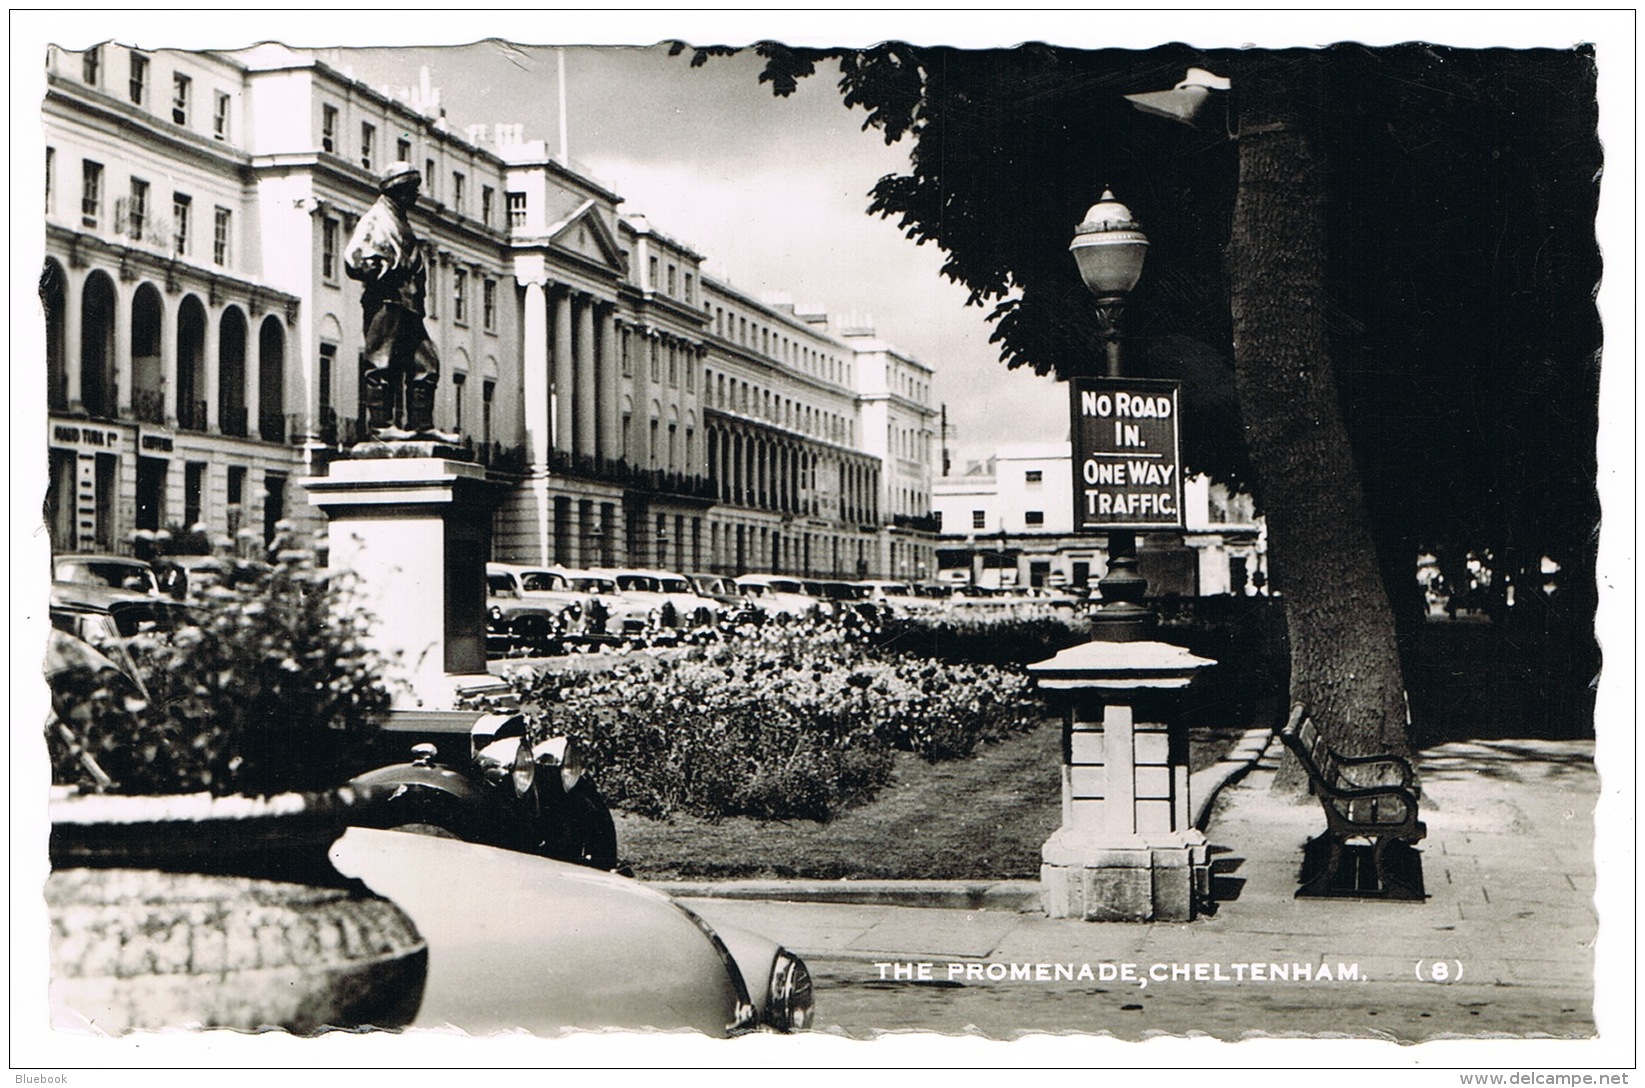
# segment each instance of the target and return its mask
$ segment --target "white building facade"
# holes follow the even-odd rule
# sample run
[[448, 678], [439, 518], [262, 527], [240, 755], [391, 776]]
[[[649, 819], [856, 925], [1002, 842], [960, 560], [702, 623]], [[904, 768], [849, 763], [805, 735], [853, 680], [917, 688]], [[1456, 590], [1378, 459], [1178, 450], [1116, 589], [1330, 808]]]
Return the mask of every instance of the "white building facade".
[[[1106, 538], [1100, 534], [1075, 534], [1072, 464], [1069, 442], [1003, 445], [984, 461], [934, 483], [933, 500], [942, 531], [938, 552], [939, 577], [946, 581], [994, 586], [1092, 586], [1107, 570]], [[1266, 580], [1266, 532], [1249, 495], [1235, 493], [1203, 476], [1193, 476], [1184, 483], [1184, 531], [1137, 533], [1139, 571], [1150, 580], [1150, 593], [1201, 596], [1255, 593]]]
[[928, 445], [883, 448], [889, 370], [924, 376], [896, 395], [895, 427], [930, 433], [930, 370], [915, 361], [831, 332], [826, 317], [764, 303], [702, 274], [703, 255], [620, 207], [622, 197], [525, 138], [516, 123], [449, 132], [430, 87], [392, 97], [283, 46], [226, 54], [138, 50], [111, 43], [84, 52], [50, 49], [45, 103], [47, 256], [40, 289], [46, 315], [50, 470], [49, 517], [55, 551], [130, 551], [147, 533], [193, 527], [249, 551], [268, 541], [282, 518], [316, 531], [324, 522], [293, 481], [318, 473], [360, 436], [360, 289], [342, 273], [342, 248], [390, 162], [412, 162], [425, 178], [413, 225], [429, 251], [428, 329], [443, 361], [435, 423], [457, 433], [494, 478], [509, 485], [493, 529], [495, 558], [582, 566], [640, 564], [699, 570], [865, 577], [934, 567]]

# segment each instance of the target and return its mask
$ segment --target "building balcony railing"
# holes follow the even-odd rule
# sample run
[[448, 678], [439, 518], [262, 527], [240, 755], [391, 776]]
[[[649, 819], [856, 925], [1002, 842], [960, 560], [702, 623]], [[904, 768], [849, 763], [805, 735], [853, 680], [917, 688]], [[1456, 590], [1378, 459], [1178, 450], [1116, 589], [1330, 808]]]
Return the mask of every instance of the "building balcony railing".
[[248, 433], [247, 428], [247, 408], [243, 405], [222, 405], [219, 411], [219, 421], [221, 433], [226, 436], [237, 437], [246, 437]]
[[522, 445], [504, 446], [501, 442], [482, 443], [474, 443], [472, 438], [464, 437], [463, 446], [473, 450], [477, 461], [487, 467], [498, 471], [524, 475], [527, 469], [528, 457], [525, 449]]
[[288, 432], [288, 424], [290, 417], [281, 412], [260, 411], [259, 416], [259, 435], [264, 441], [281, 443], [285, 442]]
[[178, 407], [178, 425], [180, 429], [194, 431], [203, 432], [207, 430], [207, 406], [205, 401], [180, 401]]
[[136, 389], [133, 393], [132, 411], [137, 420], [144, 423], [165, 424], [165, 396], [160, 390], [150, 389]]
[[716, 489], [712, 481], [704, 477], [658, 469], [632, 470], [630, 485], [636, 489], [665, 494], [703, 499], [712, 499], [716, 497]]
[[938, 533], [941, 528], [941, 520], [936, 514], [920, 515], [894, 514], [892, 518], [893, 527], [918, 532]]

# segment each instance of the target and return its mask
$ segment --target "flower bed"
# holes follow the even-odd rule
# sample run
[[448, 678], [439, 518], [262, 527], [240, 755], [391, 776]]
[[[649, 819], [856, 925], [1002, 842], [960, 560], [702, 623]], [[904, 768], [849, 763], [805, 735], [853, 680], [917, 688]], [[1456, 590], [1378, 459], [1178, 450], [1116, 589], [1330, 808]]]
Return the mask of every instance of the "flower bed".
[[1041, 715], [1024, 675], [985, 665], [945, 664], [872, 646], [862, 636], [844, 628], [806, 629], [775, 625], [741, 639], [681, 649], [659, 657], [628, 655], [604, 672], [545, 670], [517, 675], [514, 682], [523, 707], [544, 730], [572, 735], [585, 744], [603, 791], [616, 807], [658, 818], [682, 811], [702, 815], [825, 820], [871, 797], [890, 780], [893, 750], [911, 751], [930, 761], [962, 758], [983, 744], [1030, 728]]

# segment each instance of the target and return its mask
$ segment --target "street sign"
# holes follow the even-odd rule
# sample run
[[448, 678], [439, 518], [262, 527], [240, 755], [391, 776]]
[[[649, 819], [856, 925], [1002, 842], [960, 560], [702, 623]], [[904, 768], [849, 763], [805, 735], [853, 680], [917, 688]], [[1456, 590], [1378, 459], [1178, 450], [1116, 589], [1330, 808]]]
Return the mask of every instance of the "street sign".
[[1103, 531], [1115, 529], [1179, 529], [1183, 527], [1181, 474], [1178, 427], [1180, 383], [1166, 379], [1087, 378], [1071, 380], [1074, 523], [1076, 531]]

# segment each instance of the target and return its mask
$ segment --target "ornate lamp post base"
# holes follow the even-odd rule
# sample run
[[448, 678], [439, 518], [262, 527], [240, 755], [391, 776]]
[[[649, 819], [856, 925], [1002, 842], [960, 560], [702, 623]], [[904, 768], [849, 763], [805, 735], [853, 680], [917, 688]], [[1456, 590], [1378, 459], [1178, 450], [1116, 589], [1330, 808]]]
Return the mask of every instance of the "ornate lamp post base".
[[1186, 731], [1178, 723], [1177, 700], [1198, 670], [1215, 663], [1178, 646], [1145, 639], [1085, 643], [1029, 667], [1040, 688], [1064, 706], [1062, 826], [1042, 846], [1041, 903], [1049, 917], [1105, 921], [1187, 921], [1209, 895], [1209, 859], [1205, 836], [1192, 824]]

